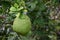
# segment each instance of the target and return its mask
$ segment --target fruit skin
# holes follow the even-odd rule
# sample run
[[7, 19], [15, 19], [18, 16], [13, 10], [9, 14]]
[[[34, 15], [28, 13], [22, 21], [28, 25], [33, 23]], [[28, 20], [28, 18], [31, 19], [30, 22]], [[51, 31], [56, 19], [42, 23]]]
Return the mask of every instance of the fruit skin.
[[15, 19], [13, 23], [13, 27], [12, 25], [13, 31], [17, 31], [16, 32], [21, 34], [24, 35], [25, 35], [30, 31], [31, 27], [31, 23], [30, 18], [26, 15], [22, 15], [21, 18], [17, 17]]

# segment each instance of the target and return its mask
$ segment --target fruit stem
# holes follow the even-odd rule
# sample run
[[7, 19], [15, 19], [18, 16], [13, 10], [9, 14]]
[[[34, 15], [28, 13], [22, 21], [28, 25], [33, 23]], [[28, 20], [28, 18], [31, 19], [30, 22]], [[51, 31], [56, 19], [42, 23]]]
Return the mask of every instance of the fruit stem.
[[20, 13], [17, 13], [16, 17], [19, 17]]

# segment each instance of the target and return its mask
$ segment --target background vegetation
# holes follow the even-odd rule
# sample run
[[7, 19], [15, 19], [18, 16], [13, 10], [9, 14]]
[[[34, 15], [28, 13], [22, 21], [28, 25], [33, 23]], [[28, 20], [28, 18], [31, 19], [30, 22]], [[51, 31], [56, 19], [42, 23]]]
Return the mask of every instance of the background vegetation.
[[[1, 0], [0, 3], [0, 40], [60, 40], [60, 0]], [[16, 8], [19, 9], [21, 13], [27, 13], [23, 11], [24, 9], [28, 10], [27, 15], [30, 17], [32, 25], [31, 32], [26, 36], [24, 36], [20, 35], [12, 30], [12, 28], [13, 22], [16, 16], [15, 17], [16, 13], [17, 12], [12, 12], [10, 11], [10, 7], [13, 7], [10, 5], [13, 5], [15, 7], [20, 6], [22, 8], [23, 6], [23, 9]], [[14, 3], [18, 3], [20, 5], [14, 5]], [[15, 10], [14, 8], [13, 10]], [[26, 21], [27, 21], [27, 20], [26, 19]]]

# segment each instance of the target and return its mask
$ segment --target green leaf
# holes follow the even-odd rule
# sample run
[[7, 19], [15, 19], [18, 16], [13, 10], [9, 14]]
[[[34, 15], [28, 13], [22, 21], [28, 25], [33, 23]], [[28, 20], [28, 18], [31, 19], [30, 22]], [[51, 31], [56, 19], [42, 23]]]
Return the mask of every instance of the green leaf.
[[15, 2], [14, 7], [18, 8], [20, 6], [16, 3]]
[[16, 10], [19, 11], [23, 9], [22, 5], [21, 7]]
[[16, 8], [12, 6], [10, 9], [10, 11], [17, 11], [17, 9]]

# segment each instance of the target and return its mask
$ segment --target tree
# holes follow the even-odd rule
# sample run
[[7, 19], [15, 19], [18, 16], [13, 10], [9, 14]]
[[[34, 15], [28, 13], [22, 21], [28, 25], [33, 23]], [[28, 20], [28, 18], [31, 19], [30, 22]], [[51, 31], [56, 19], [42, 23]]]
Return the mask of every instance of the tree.
[[[60, 1], [58, 0], [1, 0], [0, 3], [0, 37], [1, 35], [0, 40], [58, 40], [60, 36], [59, 37], [60, 33], [59, 35], [60, 31], [60, 24], [59, 26], [60, 22], [59, 20], [60, 20], [59, 16], [60, 18], [60, 12], [59, 14], [60, 10], [60, 6], [59, 3]], [[31, 30], [27, 35], [23, 36], [20, 34], [14, 31], [12, 28], [13, 23], [16, 17], [17, 12], [18, 13], [20, 13], [20, 16], [19, 16], [21, 19], [22, 14], [25, 14], [30, 18], [32, 26]]]

